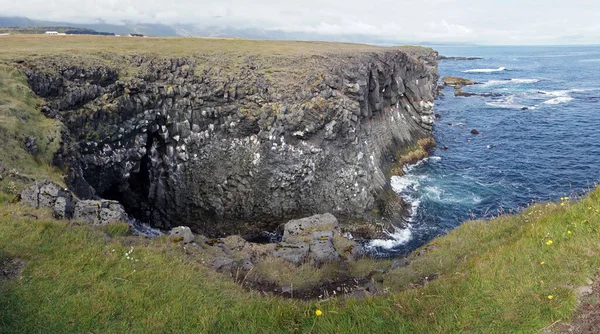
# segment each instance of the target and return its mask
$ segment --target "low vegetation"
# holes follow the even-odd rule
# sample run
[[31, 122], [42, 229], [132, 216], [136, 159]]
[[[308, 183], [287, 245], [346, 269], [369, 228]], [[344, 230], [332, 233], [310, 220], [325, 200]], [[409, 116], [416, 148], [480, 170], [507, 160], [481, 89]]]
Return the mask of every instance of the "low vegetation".
[[[557, 321], [569, 319], [576, 307], [575, 288], [585, 284], [599, 267], [600, 207], [600, 189], [578, 201], [535, 204], [516, 215], [504, 215], [489, 221], [471, 221], [432, 242], [427, 249], [433, 249], [417, 257], [407, 266], [392, 270], [383, 275], [384, 290], [374, 297], [359, 300], [337, 299], [307, 301], [291, 300], [246, 291], [230, 279], [211, 270], [197, 257], [189, 257], [187, 248], [169, 242], [165, 237], [151, 240], [130, 236], [108, 236], [101, 227], [71, 226], [65, 221], [56, 221], [45, 211], [31, 209], [18, 204], [0, 206], [0, 248], [5, 256], [22, 259], [26, 265], [20, 278], [0, 284], [0, 331], [8, 333], [25, 332], [231, 332], [261, 333], [296, 332], [328, 333], [332, 332], [425, 333], [458, 332], [535, 332]], [[305, 271], [307, 275], [318, 276], [318, 272]], [[316, 309], [322, 310], [322, 316], [315, 316]]]
[[[21, 188], [24, 179], [30, 178], [42, 178], [51, 179], [60, 182], [60, 172], [51, 167], [54, 152], [58, 149], [60, 140], [60, 123], [56, 120], [46, 118], [39, 110], [43, 101], [36, 96], [29, 88], [25, 75], [13, 66], [0, 64], [0, 140], [2, 149], [0, 151], [0, 188], [6, 194], [14, 196]], [[29, 138], [31, 145], [28, 153], [26, 143]], [[10, 175], [17, 176], [10, 179]]]
[[401, 176], [405, 174], [404, 167], [415, 163], [428, 157], [430, 152], [436, 145], [434, 140], [431, 136], [427, 138], [423, 138], [417, 141], [416, 145], [403, 150], [399, 151], [396, 156], [396, 161], [389, 169], [388, 175], [394, 175]]

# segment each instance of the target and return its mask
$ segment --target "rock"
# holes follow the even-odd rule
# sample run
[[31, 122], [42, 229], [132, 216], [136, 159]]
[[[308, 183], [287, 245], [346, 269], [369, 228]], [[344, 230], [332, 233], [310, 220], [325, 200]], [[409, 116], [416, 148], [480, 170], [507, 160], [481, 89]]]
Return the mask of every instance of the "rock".
[[73, 217], [73, 219], [81, 221], [87, 224], [96, 225], [105, 225], [112, 222], [125, 221], [128, 219], [127, 215], [122, 205], [115, 201], [105, 200], [86, 200], [82, 201], [78, 201], [75, 206]]
[[521, 110], [527, 110], [530, 108], [526, 107], [522, 107]]
[[[164, 57], [141, 54], [109, 54], [110, 62], [75, 62], [67, 55], [39, 56], [34, 67], [22, 67], [33, 91], [45, 100], [44, 113], [60, 120], [66, 128], [55, 161], [68, 169], [67, 183], [77, 197], [94, 200], [100, 195], [118, 199], [130, 213], [142, 221], [152, 221], [154, 226], [165, 229], [181, 225], [190, 226], [194, 231], [214, 235], [245, 232], [238, 228], [257, 222], [275, 222], [268, 229], [284, 219], [326, 212], [350, 218], [361, 218], [375, 207], [379, 195], [389, 187], [384, 168], [397, 151], [432, 133], [434, 99], [437, 94], [437, 52], [427, 49], [390, 49], [331, 53], [324, 58], [322, 50], [309, 50], [301, 57], [273, 54], [263, 58], [249, 52], [240, 64], [230, 56], [199, 53], [191, 57]], [[280, 67], [282, 80], [267, 80], [263, 71], [274, 64]], [[128, 75], [119, 71], [130, 66], [140, 70]], [[200, 75], [193, 75], [197, 68], [205, 68]]]
[[235, 261], [230, 258], [222, 257], [218, 257], [213, 260], [213, 267], [216, 271], [221, 272], [231, 272], [235, 265]]
[[38, 149], [37, 145], [36, 144], [37, 138], [32, 136], [29, 136], [25, 138], [25, 149], [28, 153], [33, 154], [37, 153]]
[[181, 226], [173, 228], [170, 232], [169, 239], [169, 240], [173, 242], [180, 242], [184, 244], [186, 244], [194, 242], [195, 238], [195, 237], [190, 228], [186, 226]]
[[62, 219], [69, 219], [73, 216], [76, 200], [70, 191], [53, 182], [49, 181], [40, 182], [36, 181], [34, 184], [27, 188], [25, 188], [21, 194], [21, 200], [27, 204], [36, 208], [50, 208], [54, 210], [55, 217]]
[[447, 146], [442, 146], [444, 147], [440, 147], [440, 150], [445, 151], [449, 149]]
[[352, 299], [364, 299], [369, 297], [372, 295], [364, 288], [357, 288], [348, 295], [347, 298]]
[[409, 258], [402, 258], [393, 261], [390, 267], [390, 269], [394, 270], [395, 269], [409, 265], [411, 261], [410, 260]]
[[478, 57], [448, 57], [441, 55], [437, 58], [440, 60], [460, 60], [464, 61], [479, 60], [483, 58]]
[[435, 120], [441, 120], [441, 115], [436, 113], [435, 116]]
[[253, 269], [254, 268], [254, 264], [249, 260], [246, 259], [242, 261], [240, 265], [240, 268], [245, 271], [249, 271]]
[[336, 251], [331, 240], [332, 239], [321, 240], [323, 239], [318, 239], [313, 241], [310, 247], [310, 257], [314, 265], [321, 265], [327, 263], [340, 261], [340, 255]]
[[278, 244], [272, 254], [275, 257], [284, 259], [293, 264], [298, 265], [302, 264], [308, 256], [310, 248], [307, 243], [299, 242], [294, 243], [282, 243]]
[[448, 76], [442, 78], [442, 80], [446, 86], [447, 85], [453, 87], [458, 90], [459, 89], [466, 85], [473, 85], [477, 84], [477, 83], [471, 80], [458, 77]]
[[474, 135], [476, 135], [480, 134], [478, 130], [474, 129], [472, 129], [470, 133]]
[[283, 242], [289, 242], [301, 239], [306, 240], [306, 237], [309, 237], [308, 240], [312, 239], [312, 232], [329, 231], [337, 230], [338, 226], [338, 221], [331, 213], [325, 213], [327, 214], [316, 215], [301, 219], [291, 220], [284, 225], [284, 233], [282, 239]]

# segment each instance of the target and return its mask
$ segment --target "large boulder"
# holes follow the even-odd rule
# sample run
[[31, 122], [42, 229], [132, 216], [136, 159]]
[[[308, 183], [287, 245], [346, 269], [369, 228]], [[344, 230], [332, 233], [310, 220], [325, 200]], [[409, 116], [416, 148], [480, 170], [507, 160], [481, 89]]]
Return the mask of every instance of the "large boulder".
[[284, 233], [282, 239], [283, 242], [303, 241], [310, 241], [312, 238], [312, 232], [325, 231], [333, 231], [338, 229], [339, 224], [335, 216], [330, 213], [326, 213], [296, 220], [291, 220], [284, 225]]

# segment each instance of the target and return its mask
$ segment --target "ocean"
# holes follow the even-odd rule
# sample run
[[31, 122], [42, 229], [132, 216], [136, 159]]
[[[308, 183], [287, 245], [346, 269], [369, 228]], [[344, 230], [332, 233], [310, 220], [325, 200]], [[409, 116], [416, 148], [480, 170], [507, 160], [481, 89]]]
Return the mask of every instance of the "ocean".
[[[375, 240], [371, 242], [372, 250], [388, 256], [404, 254], [451, 230], [468, 219], [486, 219], [502, 213], [519, 211], [533, 202], [556, 201], [565, 196], [581, 195], [595, 187], [600, 175], [600, 46], [554, 47], [457, 47], [439, 46], [434, 48], [443, 56], [481, 57], [481, 60], [442, 60], [439, 64], [440, 77], [450, 75], [470, 79], [482, 84], [463, 87], [466, 92], [488, 94], [492, 96], [455, 97], [453, 87], [444, 88], [444, 96], [436, 100], [435, 111], [442, 118], [435, 123], [434, 132], [437, 147], [428, 159], [406, 168], [406, 176], [391, 178], [393, 189], [412, 206], [413, 211], [405, 227], [399, 228], [391, 235], [392, 240]], [[480, 135], [470, 134], [475, 128]]]

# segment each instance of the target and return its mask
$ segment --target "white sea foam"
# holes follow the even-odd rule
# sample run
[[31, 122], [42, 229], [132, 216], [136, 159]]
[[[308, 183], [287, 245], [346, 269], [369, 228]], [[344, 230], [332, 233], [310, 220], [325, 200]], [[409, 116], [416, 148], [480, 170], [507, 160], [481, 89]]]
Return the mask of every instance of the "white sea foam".
[[544, 104], [557, 105], [555, 104], [565, 103], [569, 102], [573, 100], [573, 98], [569, 96], [560, 96], [562, 97], [557, 97], [543, 102]]
[[382, 239], [375, 239], [370, 241], [368, 245], [371, 247], [376, 247], [386, 249], [391, 249], [404, 244], [408, 242], [412, 239], [412, 235], [411, 226], [409, 225], [408, 227], [403, 229], [399, 228], [395, 228], [395, 231], [392, 233], [387, 233], [391, 239], [384, 240]]
[[497, 69], [473, 69], [462, 71], [465, 73], [488, 73], [504, 71], [507, 69], [505, 67], [501, 67]]
[[488, 86], [498, 85], [515, 84], [531, 84], [539, 82], [539, 80], [537, 79], [521, 79], [513, 78], [515, 79], [503, 80], [490, 80], [483, 85]]
[[527, 106], [520, 104], [516, 101], [516, 99], [515, 95], [510, 95], [499, 99], [488, 102], [486, 102], [486, 105], [494, 107], [512, 109], [520, 109]]

